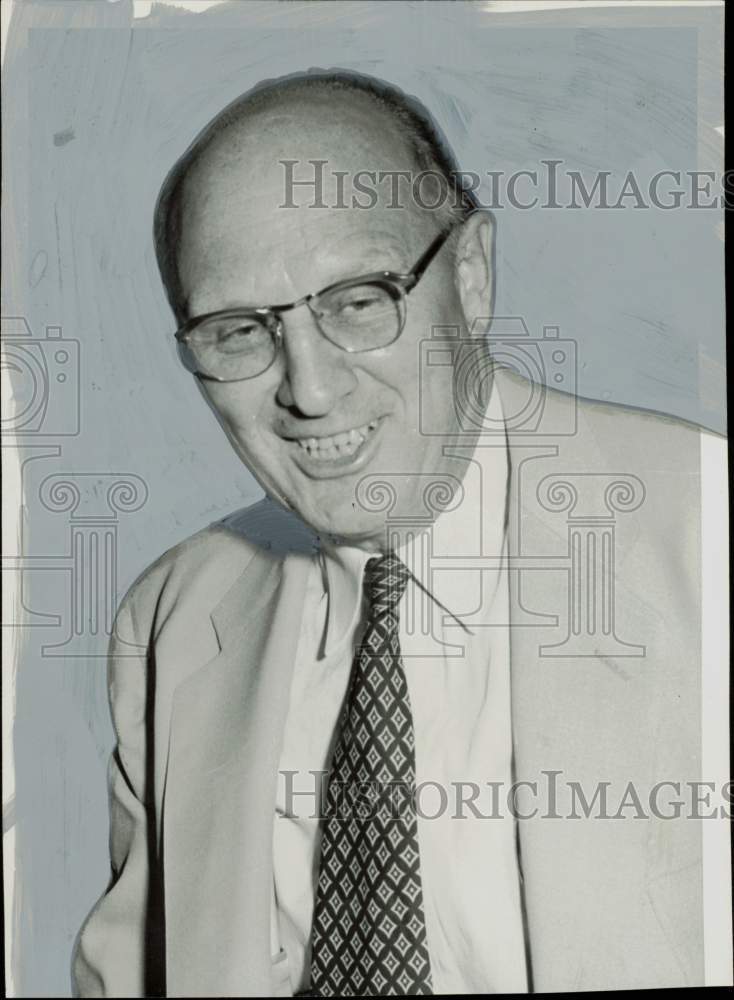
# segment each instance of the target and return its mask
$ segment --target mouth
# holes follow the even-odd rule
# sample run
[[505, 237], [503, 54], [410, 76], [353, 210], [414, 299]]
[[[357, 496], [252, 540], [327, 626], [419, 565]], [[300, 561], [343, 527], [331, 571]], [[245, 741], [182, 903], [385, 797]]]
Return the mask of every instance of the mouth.
[[363, 466], [372, 457], [382, 423], [382, 418], [376, 418], [360, 426], [352, 428], [334, 435], [296, 438], [290, 440], [296, 461], [305, 472], [318, 478], [326, 478], [354, 471]]

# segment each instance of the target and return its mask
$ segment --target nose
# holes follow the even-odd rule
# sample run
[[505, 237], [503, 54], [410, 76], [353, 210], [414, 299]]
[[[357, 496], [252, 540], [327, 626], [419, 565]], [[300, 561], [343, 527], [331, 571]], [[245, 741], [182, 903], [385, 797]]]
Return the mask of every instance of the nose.
[[348, 354], [328, 341], [321, 332], [315, 318], [305, 304], [282, 316], [284, 374], [277, 393], [278, 402], [285, 407], [297, 409], [302, 416], [313, 418], [326, 415], [333, 409], [336, 403], [354, 389], [357, 381], [351, 368]]

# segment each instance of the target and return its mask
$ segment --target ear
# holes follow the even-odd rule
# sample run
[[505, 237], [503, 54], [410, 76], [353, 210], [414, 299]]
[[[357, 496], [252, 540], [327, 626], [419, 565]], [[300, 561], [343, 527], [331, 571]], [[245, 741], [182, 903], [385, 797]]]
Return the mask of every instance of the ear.
[[455, 255], [456, 279], [466, 325], [469, 330], [473, 329], [477, 320], [484, 319], [480, 332], [485, 332], [485, 327], [489, 329], [489, 319], [492, 315], [494, 295], [494, 221], [492, 215], [485, 211], [476, 211], [461, 226]]

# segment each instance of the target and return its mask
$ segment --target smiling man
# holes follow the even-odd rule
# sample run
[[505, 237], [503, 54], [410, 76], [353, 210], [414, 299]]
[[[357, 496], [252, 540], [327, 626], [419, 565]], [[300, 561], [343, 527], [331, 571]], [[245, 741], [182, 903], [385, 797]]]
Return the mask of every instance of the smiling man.
[[[196, 139], [167, 177], [157, 206], [155, 232], [160, 269], [177, 322], [179, 352], [237, 452], [267, 494], [262, 502], [203, 531], [164, 555], [135, 583], [119, 611], [110, 662], [110, 698], [118, 741], [110, 771], [112, 880], [80, 933], [73, 968], [82, 996], [408, 995], [650, 987], [703, 984], [701, 834], [696, 818], [664, 815], [647, 793], [661, 783], [698, 778], [701, 758], [700, 466], [708, 436], [670, 418], [584, 401], [534, 385], [495, 362], [486, 337], [492, 301], [492, 220], [463, 192], [453, 159], [425, 110], [391, 86], [345, 73], [302, 75], [264, 84], [226, 108]], [[423, 175], [433, 196], [396, 201], [394, 178]], [[357, 181], [365, 168], [387, 181], [365, 208]], [[328, 163], [329, 184], [316, 194], [305, 173], [313, 163]], [[562, 342], [526, 348], [562, 366]], [[566, 544], [566, 525], [587, 541]]]
[[[354, 503], [357, 479], [370, 469], [386, 473], [438, 472], [458, 424], [457, 413], [442, 370], [422, 373], [421, 394], [445, 432], [444, 438], [422, 435], [417, 421], [419, 368], [416, 345], [434, 326], [488, 313], [490, 219], [477, 213], [461, 227], [449, 228], [467, 214], [470, 203], [434, 212], [392, 207], [387, 195], [370, 209], [315, 207], [311, 186], [295, 187], [286, 208], [283, 163], [295, 159], [305, 164], [320, 151], [335, 151], [329, 167], [347, 177], [345, 203], [350, 204], [350, 182], [367, 163], [379, 169], [418, 172], [417, 153], [405, 135], [405, 127], [366, 92], [312, 84], [262, 91], [231, 109], [206, 132], [171, 176], [158, 213], [173, 307], [184, 324], [180, 337], [187, 359], [237, 451], [266, 491], [317, 531], [381, 545], [385, 522]], [[265, 312], [242, 312], [275, 303], [285, 304]]]

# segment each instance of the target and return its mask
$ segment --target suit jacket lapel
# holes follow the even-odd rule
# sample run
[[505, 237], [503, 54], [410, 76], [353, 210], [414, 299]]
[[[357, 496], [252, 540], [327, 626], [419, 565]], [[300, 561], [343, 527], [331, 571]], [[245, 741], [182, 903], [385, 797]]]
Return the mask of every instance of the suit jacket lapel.
[[[564, 612], [558, 600], [565, 583], [559, 571], [511, 571], [510, 645], [514, 756], [517, 781], [537, 782], [539, 795], [519, 795], [521, 813], [539, 809], [537, 818], [518, 822], [530, 963], [534, 991], [581, 990], [691, 984], [697, 978], [696, 913], [689, 924], [690, 948], [681, 947], [685, 936], [675, 914], [691, 913], [696, 900], [696, 865], [701, 859], [695, 824], [625, 818], [620, 820], [539, 818], [553, 810], [545, 792], [554, 780], [547, 772], [558, 771], [557, 785], [577, 781], [589, 799], [601, 781], [612, 781], [611, 812], [617, 809], [620, 791], [631, 781], [644, 793], [657, 778], [670, 777], [671, 762], [681, 761], [680, 780], [695, 757], [696, 744], [690, 733], [691, 703], [696, 704], [696, 665], [685, 664], [688, 680], [675, 691], [672, 704], [663, 688], [677, 686], [651, 644], [647, 660], [589, 656], [554, 658], [540, 655], [540, 645], [559, 641], [559, 630], [540, 619], [529, 625], [527, 612]], [[519, 557], [567, 554], [565, 520], [537, 503], [536, 484], [545, 474], [594, 471], [599, 446], [589, 429], [562, 443], [557, 456], [547, 448], [545, 457], [535, 460], [527, 438], [510, 436], [510, 491], [508, 509], [510, 565]], [[520, 411], [529, 391], [524, 380], [503, 372], [498, 381], [506, 414]], [[661, 613], [647, 593], [639, 595], [647, 602], [641, 638], [653, 638]], [[617, 603], [622, 619], [633, 615], [634, 593], [624, 590], [625, 575], [617, 570]], [[568, 796], [559, 793], [556, 812], [568, 814]], [[545, 406], [555, 406], [552, 393]], [[641, 521], [647, 532], [653, 523]], [[632, 573], [633, 586], [642, 585]]]
[[260, 551], [212, 614], [212, 621], [222, 650], [180, 686], [174, 700], [164, 810], [164, 857], [166, 889], [168, 996], [223, 996], [268, 995], [271, 991], [270, 911], [272, 888], [272, 837], [278, 761], [310, 560], [302, 555], [288, 556], [284, 561]]

